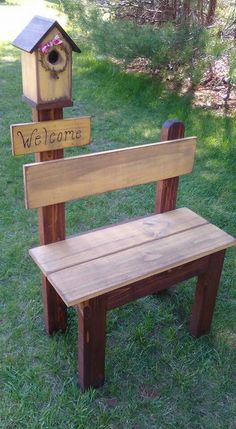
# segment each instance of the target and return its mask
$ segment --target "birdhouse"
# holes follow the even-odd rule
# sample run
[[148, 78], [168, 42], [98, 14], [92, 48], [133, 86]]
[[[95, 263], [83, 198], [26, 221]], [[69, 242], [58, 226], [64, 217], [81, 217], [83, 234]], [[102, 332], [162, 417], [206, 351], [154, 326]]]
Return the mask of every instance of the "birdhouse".
[[71, 106], [72, 104], [72, 51], [81, 52], [79, 48], [58, 23], [57, 21], [38, 16], [35, 16], [31, 21], [16, 38], [13, 42], [14, 46], [22, 50], [22, 54], [21, 58], [22, 68], [23, 100], [32, 106], [38, 109], [42, 109]]

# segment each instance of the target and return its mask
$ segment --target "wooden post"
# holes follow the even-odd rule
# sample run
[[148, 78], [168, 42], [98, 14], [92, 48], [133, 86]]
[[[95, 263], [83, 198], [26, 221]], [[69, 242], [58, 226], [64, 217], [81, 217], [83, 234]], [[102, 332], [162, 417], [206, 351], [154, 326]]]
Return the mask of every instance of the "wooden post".
[[105, 353], [106, 331], [106, 303], [105, 298], [101, 296], [92, 299], [77, 306], [76, 307], [78, 318], [78, 362], [79, 384], [83, 391], [90, 387], [99, 387], [104, 384], [105, 374]]
[[[173, 178], [169, 178], [158, 182], [157, 185], [156, 197], [155, 208], [155, 213], [161, 213], [172, 210], [176, 209], [177, 191], [178, 191], [179, 177], [175, 177]], [[165, 121], [162, 127], [161, 132], [160, 140], [163, 141], [179, 139], [184, 137], [185, 129], [184, 123], [176, 119], [172, 120]], [[154, 296], [162, 295], [166, 294], [168, 288], [161, 291], [153, 293]]]
[[[66, 331], [67, 313], [66, 306], [60, 297], [45, 276], [42, 276], [42, 291], [44, 307], [45, 330], [50, 335], [59, 331]], [[39, 224], [39, 232], [40, 244], [43, 245], [51, 243], [65, 239], [65, 212], [64, 203], [61, 203], [41, 208], [38, 210]], [[59, 108], [40, 110], [33, 108], [32, 111], [33, 121], [43, 121], [54, 120], [63, 118], [63, 109]], [[60, 150], [48, 151], [35, 154], [35, 158], [36, 162], [48, 161], [65, 157], [63, 149], [58, 149]]]
[[[12, 44], [21, 50], [22, 77], [23, 91], [23, 100], [33, 107], [32, 111], [33, 121], [37, 122], [63, 119], [63, 107], [72, 106], [72, 51], [80, 53], [80, 49], [71, 38], [63, 29], [56, 20], [35, 16], [32, 19], [15, 39]], [[65, 215], [64, 204], [57, 204], [39, 209], [39, 233], [41, 246], [42, 245], [65, 239]], [[42, 282], [45, 317], [45, 327], [48, 334], [51, 334], [60, 330], [65, 332], [66, 326], [66, 306], [59, 296], [44, 276]], [[64, 157], [63, 149], [57, 149], [53, 150], [51, 145], [51, 150], [45, 152], [39, 151], [35, 157], [36, 162], [48, 161], [58, 159]], [[31, 137], [23, 143], [25, 148], [30, 149], [32, 141], [31, 140], [33, 133]]]
[[192, 311], [192, 315], [190, 325], [190, 332], [193, 336], [198, 337], [205, 334], [209, 333], [211, 325], [215, 304], [218, 289], [224, 260], [225, 250], [212, 254], [209, 258], [209, 263], [206, 271], [198, 277], [198, 280], [196, 288], [195, 298]]
[[[158, 182], [157, 187], [156, 198], [155, 213], [161, 213], [172, 210], [176, 208], [177, 191], [178, 189], [179, 177], [172, 178], [166, 179]], [[163, 125], [161, 132], [161, 141], [172, 140], [178, 139], [184, 137], [184, 132], [185, 130], [184, 123], [178, 120], [167, 120]]]

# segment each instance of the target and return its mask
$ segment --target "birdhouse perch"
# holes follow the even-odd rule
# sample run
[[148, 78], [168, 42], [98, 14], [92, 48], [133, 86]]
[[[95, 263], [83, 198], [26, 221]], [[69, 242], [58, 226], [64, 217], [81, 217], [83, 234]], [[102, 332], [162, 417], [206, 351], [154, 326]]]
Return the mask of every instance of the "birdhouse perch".
[[58, 23], [57, 21], [38, 16], [35, 16], [17, 37], [13, 42], [14, 46], [22, 50], [22, 54], [21, 58], [22, 68], [23, 100], [32, 106], [41, 109], [64, 107], [73, 105], [72, 98], [72, 51], [80, 53], [80, 49]]

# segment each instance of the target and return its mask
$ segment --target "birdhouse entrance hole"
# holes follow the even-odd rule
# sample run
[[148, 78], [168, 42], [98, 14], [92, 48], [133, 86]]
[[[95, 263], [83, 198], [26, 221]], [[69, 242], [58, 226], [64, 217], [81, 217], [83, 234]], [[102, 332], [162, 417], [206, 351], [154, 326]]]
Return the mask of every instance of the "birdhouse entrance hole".
[[58, 46], [60, 47], [54, 47], [50, 48], [48, 52], [46, 54], [41, 52], [40, 53], [40, 61], [45, 70], [51, 72], [51, 77], [57, 79], [59, 78], [59, 73], [63, 73], [66, 69], [68, 62], [68, 60], [69, 54], [66, 47], [62, 45]]
[[48, 55], [48, 62], [54, 65], [55, 64], [58, 62], [60, 57], [58, 51], [56, 50], [52, 50]]

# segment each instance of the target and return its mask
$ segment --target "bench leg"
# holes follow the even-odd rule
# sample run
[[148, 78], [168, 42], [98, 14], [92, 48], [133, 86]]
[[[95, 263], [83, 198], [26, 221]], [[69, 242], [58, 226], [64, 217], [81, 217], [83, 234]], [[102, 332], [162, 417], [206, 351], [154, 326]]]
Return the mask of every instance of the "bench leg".
[[65, 332], [67, 323], [67, 308], [65, 304], [45, 276], [42, 276], [42, 291], [44, 307], [44, 311], [45, 329], [47, 334], [51, 335], [59, 331]]
[[194, 304], [193, 303], [192, 315], [190, 325], [190, 332], [192, 336], [198, 337], [205, 334], [209, 333], [211, 325], [214, 309], [217, 293], [224, 261], [225, 250], [212, 254], [209, 258], [209, 263], [206, 271], [198, 277], [198, 280], [196, 288]]
[[104, 297], [97, 297], [76, 306], [78, 317], [78, 362], [79, 384], [83, 391], [91, 387], [99, 387], [104, 384], [105, 376], [105, 351], [106, 329], [106, 303]]

